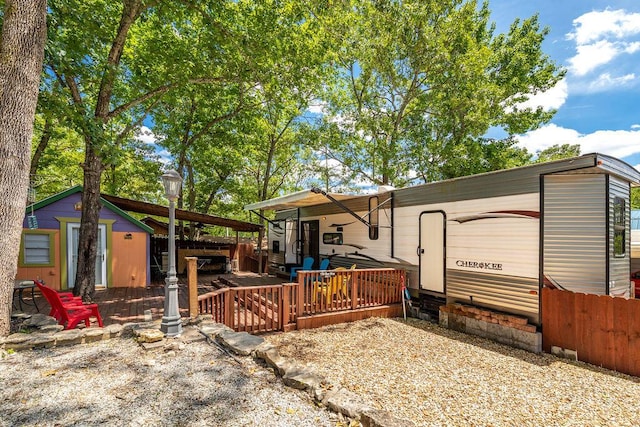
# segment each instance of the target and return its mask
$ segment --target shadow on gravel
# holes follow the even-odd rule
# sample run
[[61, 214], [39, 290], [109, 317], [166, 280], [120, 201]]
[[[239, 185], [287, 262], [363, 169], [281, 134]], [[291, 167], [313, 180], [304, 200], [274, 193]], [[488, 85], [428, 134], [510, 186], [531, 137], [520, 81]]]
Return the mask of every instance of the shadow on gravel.
[[636, 383], [640, 383], [640, 378], [621, 373], [580, 361], [575, 361], [558, 357], [548, 353], [535, 354], [524, 350], [512, 347], [480, 337], [444, 328], [435, 323], [423, 320], [412, 318], [405, 320], [401, 318], [395, 318], [390, 320], [392, 320], [408, 326], [453, 340], [469, 344], [504, 356], [517, 358], [525, 362], [535, 365], [543, 367], [558, 363], [562, 363], [575, 366], [595, 372], [620, 378]]

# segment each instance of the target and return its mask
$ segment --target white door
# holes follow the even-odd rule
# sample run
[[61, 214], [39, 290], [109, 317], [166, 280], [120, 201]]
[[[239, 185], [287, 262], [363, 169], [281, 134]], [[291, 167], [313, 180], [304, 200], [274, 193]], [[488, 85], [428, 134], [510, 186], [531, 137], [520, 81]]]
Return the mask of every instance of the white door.
[[[69, 289], [73, 288], [75, 285], [78, 257], [78, 242], [80, 223], [69, 223], [67, 229], [67, 258], [68, 266], [67, 285]], [[96, 286], [106, 286], [107, 282], [106, 271], [107, 273], [106, 262], [106, 225], [99, 223], [96, 261], [95, 270], [95, 276]]]
[[420, 289], [441, 293], [444, 293], [445, 281], [445, 213], [441, 211], [435, 211], [433, 212], [423, 212], [420, 216], [420, 238], [418, 250], [419, 260], [419, 273]]

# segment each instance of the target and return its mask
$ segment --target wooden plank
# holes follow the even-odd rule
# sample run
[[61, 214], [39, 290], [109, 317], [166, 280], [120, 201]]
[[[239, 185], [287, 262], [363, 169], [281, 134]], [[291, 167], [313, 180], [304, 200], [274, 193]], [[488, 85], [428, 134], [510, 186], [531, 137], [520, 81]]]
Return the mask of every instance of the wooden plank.
[[609, 296], [603, 296], [589, 295], [586, 311], [590, 314], [590, 337], [587, 337], [585, 344], [589, 347], [589, 355], [588, 362], [598, 366], [610, 366], [610, 360], [613, 353], [614, 344], [612, 332], [613, 318], [613, 299]]
[[626, 373], [636, 376], [640, 376], [640, 299], [632, 299], [627, 302], [629, 315], [628, 344], [628, 361], [629, 371]]
[[557, 315], [559, 303], [554, 291], [546, 287], [542, 289], [542, 324], [543, 346], [543, 350], [549, 354], [551, 351], [551, 347], [559, 344], [558, 330], [559, 328], [559, 319]]
[[614, 351], [610, 367], [608, 362], [606, 367], [622, 372], [630, 372], [632, 367], [629, 364], [629, 359], [628, 355], [629, 349], [629, 317], [630, 317], [628, 301], [622, 298], [613, 298], [613, 329]]
[[303, 329], [317, 328], [323, 326], [366, 319], [370, 317], [400, 317], [402, 314], [402, 304], [392, 304], [383, 306], [336, 312], [319, 314], [311, 316], [307, 316], [297, 319], [296, 325], [298, 330]]
[[575, 343], [573, 347], [565, 347], [577, 351], [579, 361], [580, 360], [590, 362], [592, 356], [590, 340], [591, 340], [594, 326], [592, 322], [592, 318], [588, 310], [592, 310], [592, 296], [581, 293], [576, 293], [573, 295], [574, 299], [574, 331]]

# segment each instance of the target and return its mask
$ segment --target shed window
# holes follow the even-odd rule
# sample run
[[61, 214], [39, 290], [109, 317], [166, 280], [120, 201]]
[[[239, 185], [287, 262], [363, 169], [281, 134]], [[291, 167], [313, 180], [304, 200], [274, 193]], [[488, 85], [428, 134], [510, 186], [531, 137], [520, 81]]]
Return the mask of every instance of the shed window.
[[50, 233], [24, 233], [23, 239], [22, 264], [26, 266], [53, 266], [52, 243], [52, 238]]
[[625, 256], [626, 252], [626, 201], [622, 198], [614, 197], [613, 216], [614, 242], [613, 241], [614, 256], [621, 257]]

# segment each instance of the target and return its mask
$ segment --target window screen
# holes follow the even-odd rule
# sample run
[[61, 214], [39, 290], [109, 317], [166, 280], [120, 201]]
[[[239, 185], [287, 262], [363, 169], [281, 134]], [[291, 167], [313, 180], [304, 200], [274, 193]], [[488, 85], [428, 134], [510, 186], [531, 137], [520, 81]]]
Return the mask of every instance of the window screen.
[[49, 234], [24, 234], [23, 238], [24, 246], [23, 260], [25, 265], [50, 265], [51, 263], [50, 241], [51, 237]]

